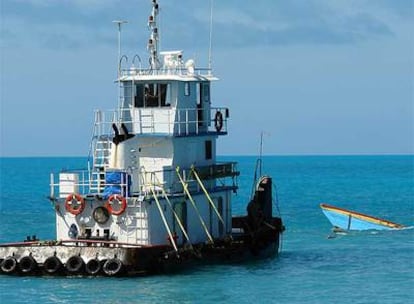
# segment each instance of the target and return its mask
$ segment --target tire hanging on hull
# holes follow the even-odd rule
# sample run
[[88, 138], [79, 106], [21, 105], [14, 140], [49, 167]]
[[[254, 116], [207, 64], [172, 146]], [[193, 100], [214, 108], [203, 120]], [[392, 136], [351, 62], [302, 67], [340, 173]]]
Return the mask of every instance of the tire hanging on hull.
[[52, 275], [60, 273], [63, 268], [63, 265], [59, 258], [55, 256], [51, 256], [46, 259], [43, 265], [43, 268], [46, 274], [48, 274]]
[[109, 276], [115, 276], [121, 274], [123, 270], [124, 266], [121, 260], [117, 258], [111, 258], [113, 259], [109, 259], [104, 263], [103, 268], [104, 273]]
[[88, 261], [85, 266], [86, 273], [87, 273], [90, 275], [95, 275], [99, 274], [102, 268], [102, 266], [101, 261], [100, 261], [97, 259], [92, 259]]
[[73, 256], [68, 259], [65, 265], [67, 271], [71, 274], [79, 274], [83, 271], [85, 264], [83, 260], [80, 256], [76, 255], [78, 256]]
[[2, 272], [7, 274], [11, 274], [15, 272], [18, 264], [16, 258], [9, 256], [3, 260], [0, 266]]
[[24, 274], [30, 274], [35, 272], [38, 268], [38, 264], [34, 258], [30, 255], [22, 257], [19, 262], [19, 267], [20, 271]]

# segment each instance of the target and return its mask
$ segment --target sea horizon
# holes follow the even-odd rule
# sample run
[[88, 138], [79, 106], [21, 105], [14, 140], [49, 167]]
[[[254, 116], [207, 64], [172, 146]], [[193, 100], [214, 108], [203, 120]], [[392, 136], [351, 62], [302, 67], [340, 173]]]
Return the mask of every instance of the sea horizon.
[[[351, 156], [349, 157], [356, 156], [373, 156], [371, 157], [380, 156], [413, 156], [414, 158], [414, 153], [342, 153], [334, 153], [330, 154], [325, 154], [262, 154], [262, 157], [323, 157], [331, 157], [342, 156], [346, 157]], [[0, 156], [0, 160], [2, 158], [6, 159], [7, 158], [88, 158], [88, 156], [76, 155], [7, 155], [5, 156]], [[259, 158], [259, 155], [251, 154], [217, 154], [217, 158], [224, 157], [254, 157]]]

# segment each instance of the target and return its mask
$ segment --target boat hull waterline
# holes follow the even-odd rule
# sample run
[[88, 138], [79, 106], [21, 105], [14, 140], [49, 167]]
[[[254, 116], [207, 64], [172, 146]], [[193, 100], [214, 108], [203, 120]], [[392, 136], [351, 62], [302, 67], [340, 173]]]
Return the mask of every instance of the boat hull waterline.
[[254, 196], [247, 206], [247, 216], [236, 216], [232, 218], [232, 233], [210, 241], [198, 243], [185, 243], [176, 248], [173, 241], [163, 245], [142, 245], [88, 237], [63, 240], [41, 241], [34, 236], [22, 242], [0, 244], [0, 273], [5, 275], [64, 276], [139, 276], [182, 271], [189, 268], [195, 264], [228, 263], [243, 262], [249, 259], [265, 258], [274, 256], [278, 254], [280, 245], [280, 238], [285, 228], [280, 217], [272, 217], [272, 178], [263, 176], [258, 183]]
[[280, 234], [284, 229], [280, 218], [274, 218], [254, 232], [246, 233], [236, 232], [247, 230], [249, 220], [248, 217], [233, 218], [235, 234], [226, 239], [216, 240], [214, 244], [203, 243], [183, 246], [176, 252], [172, 246], [140, 246], [109, 241], [79, 240], [55, 241], [30, 241], [18, 243], [0, 244], [0, 273], [12, 275], [85, 276], [136, 276], [149, 275], [181, 271], [195, 264], [229, 263], [242, 262], [250, 259], [271, 257], [278, 254], [280, 238]]

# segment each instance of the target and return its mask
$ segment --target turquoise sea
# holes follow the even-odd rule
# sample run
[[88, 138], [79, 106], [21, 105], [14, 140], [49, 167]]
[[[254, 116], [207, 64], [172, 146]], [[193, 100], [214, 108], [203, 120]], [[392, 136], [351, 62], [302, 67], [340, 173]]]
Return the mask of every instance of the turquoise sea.
[[[139, 278], [48, 278], [0, 276], [0, 303], [214, 303], [342, 303], [346, 304], [371, 303], [414, 303], [414, 230], [356, 233], [329, 238], [331, 227], [318, 206], [322, 202], [359, 211], [410, 226], [414, 224], [414, 156], [264, 156], [264, 172], [272, 176], [277, 185], [279, 206], [287, 230], [283, 236], [283, 248], [279, 257], [240, 265], [220, 265], [200, 267], [183, 273]], [[35, 234], [42, 239], [54, 239], [54, 212], [46, 198], [49, 193], [49, 172], [67, 168], [83, 168], [86, 164], [85, 158], [0, 158], [0, 242], [23, 240], [26, 236]], [[243, 214], [250, 194], [255, 163], [255, 157], [221, 157], [225, 160], [237, 160], [242, 174], [239, 180], [240, 189], [234, 199], [233, 214]]]

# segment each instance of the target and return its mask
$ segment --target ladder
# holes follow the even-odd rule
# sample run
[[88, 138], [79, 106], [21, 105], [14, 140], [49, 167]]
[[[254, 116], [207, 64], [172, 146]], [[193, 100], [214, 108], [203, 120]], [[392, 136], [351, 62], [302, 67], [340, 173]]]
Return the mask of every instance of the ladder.
[[127, 215], [130, 217], [130, 222], [126, 229], [126, 233], [127, 243], [130, 243], [144, 245], [148, 245], [149, 243], [148, 219], [147, 212], [144, 202], [144, 198], [145, 197], [141, 196], [136, 199], [132, 199], [130, 207], [136, 207], [128, 209], [133, 211]]
[[105, 182], [105, 172], [109, 165], [110, 154], [112, 146], [112, 141], [110, 136], [106, 135], [100, 135], [95, 141], [93, 155], [93, 159], [92, 176], [91, 192], [95, 192], [99, 193], [104, 190]]
[[143, 111], [139, 111], [139, 119], [140, 123], [141, 133], [154, 133], [155, 131], [155, 125], [154, 114], [152, 110], [148, 113], [144, 113]]

